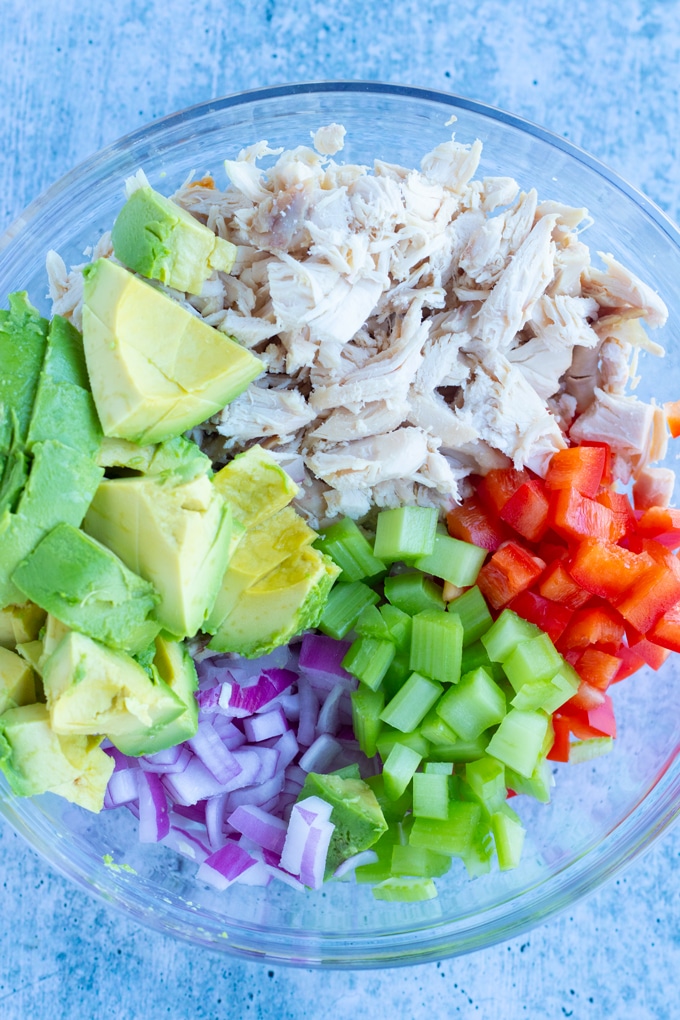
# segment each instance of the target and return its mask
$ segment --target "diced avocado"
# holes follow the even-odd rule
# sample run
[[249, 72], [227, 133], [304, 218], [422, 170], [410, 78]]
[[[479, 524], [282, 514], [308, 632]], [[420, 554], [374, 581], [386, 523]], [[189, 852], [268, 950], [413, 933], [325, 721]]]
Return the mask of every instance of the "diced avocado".
[[42, 635], [42, 648], [43, 646], [42, 658], [39, 667], [41, 674], [45, 662], [60, 643], [63, 638], [70, 632], [70, 628], [57, 619], [52, 615], [48, 613], [46, 618], [45, 625]]
[[131, 657], [75, 632], [70, 632], [62, 640], [43, 665], [43, 681], [52, 727], [58, 734], [104, 734], [124, 753], [135, 755], [145, 754], [150, 747], [157, 750], [170, 745], [156, 740], [156, 734], [185, 711], [186, 706], [161, 678], [153, 682], [143, 668]]
[[53, 792], [93, 812], [102, 810], [105, 791], [114, 767], [114, 760], [99, 747], [101, 738], [89, 736], [60, 736], [52, 730], [47, 706], [39, 703], [10, 709], [0, 715], [0, 765], [13, 791], [20, 796], [31, 796], [48, 792]]
[[10, 448], [13, 430], [20, 445], [25, 442], [46, 347], [49, 323], [29, 304], [25, 291], [9, 295], [9, 310], [0, 310], [0, 362], [2, 369], [0, 376], [0, 466], [4, 461]]
[[161, 636], [157, 636], [155, 644], [155, 655], [152, 662], [158, 675], [181, 701], [184, 707], [182, 713], [152, 734], [145, 737], [145, 753], [176, 745], [195, 736], [198, 726], [198, 704], [195, 697], [198, 681], [195, 665], [191, 657], [183, 644], [166, 640]]
[[281, 563], [302, 548], [311, 544], [317, 535], [291, 507], [284, 508], [248, 530], [231, 557], [212, 610], [205, 624], [205, 630], [214, 633], [235, 608], [243, 592], [266, 576]]
[[83, 524], [84, 530], [116, 553], [130, 569], [153, 584], [161, 598], [154, 615], [167, 632], [175, 637], [193, 636], [202, 626], [212, 607], [227, 566], [231, 527], [231, 510], [208, 477], [204, 474], [187, 483], [169, 476], [144, 476], [107, 480], [100, 485]]
[[112, 241], [116, 257], [131, 269], [146, 277], [156, 279], [170, 287], [194, 294], [200, 294], [204, 283], [214, 270], [229, 272], [233, 266], [237, 248], [229, 242], [218, 237], [183, 208], [148, 186], [138, 189], [130, 196], [117, 217], [112, 230]]
[[234, 519], [247, 528], [251, 528], [289, 504], [299, 491], [298, 487], [270, 453], [259, 445], [255, 445], [236, 457], [215, 475], [214, 484], [231, 505]]
[[159, 475], [170, 473], [177, 478], [187, 482], [200, 475], [211, 474], [212, 467], [210, 459], [200, 450], [197, 444], [186, 439], [182, 435], [158, 444], [143, 446], [121, 439], [110, 437], [104, 438], [98, 456], [98, 463], [105, 468], [117, 468], [140, 474]]
[[0, 714], [10, 708], [30, 704], [36, 701], [35, 679], [33, 670], [26, 660], [16, 653], [0, 646]]
[[326, 867], [326, 876], [331, 875], [344, 860], [372, 846], [388, 828], [384, 815], [371, 787], [361, 779], [347, 778], [331, 774], [327, 776], [309, 772], [299, 797], [317, 796], [333, 806], [330, 819], [335, 825], [328, 852]]
[[31, 602], [26, 602], [19, 605], [9, 605], [0, 610], [0, 646], [12, 649], [18, 644], [34, 640], [38, 635], [45, 621], [45, 610]]
[[84, 269], [83, 333], [85, 353], [92, 392], [105, 435], [125, 438], [141, 444], [155, 443], [177, 435], [210, 417], [241, 393], [265, 367], [253, 354], [154, 287], [109, 260], [101, 258]]
[[110, 550], [80, 530], [68, 524], [60, 524], [45, 536], [12, 574], [13, 581], [25, 595], [66, 625], [117, 649], [135, 652], [147, 647], [160, 631], [160, 624], [150, 616], [160, 599], [152, 585], [133, 572]]
[[29, 450], [38, 442], [57, 437], [66, 445], [88, 456], [95, 457], [101, 443], [102, 433], [87, 377], [81, 335], [66, 319], [56, 316], [50, 324], [47, 347], [38, 384], [27, 440]]
[[79, 526], [103, 475], [103, 470], [96, 465], [92, 459], [56, 440], [48, 440], [34, 445], [32, 467], [15, 514], [5, 511], [0, 517], [0, 607], [23, 601], [21, 593], [11, 579], [11, 575], [22, 560], [26, 557], [45, 534], [61, 522]]
[[287, 643], [296, 635], [317, 625], [331, 588], [340, 570], [332, 560], [312, 547], [304, 547], [301, 551], [287, 559], [263, 579], [246, 590], [237, 604], [210, 641], [209, 648], [218, 651], [233, 651], [248, 657], [256, 657], [267, 653], [277, 646]]
[[[43, 642], [39, 640], [24, 642], [17, 644], [16, 651], [32, 668], [36, 673], [40, 674], [43, 655]], [[39, 697], [33, 700], [41, 700]]]

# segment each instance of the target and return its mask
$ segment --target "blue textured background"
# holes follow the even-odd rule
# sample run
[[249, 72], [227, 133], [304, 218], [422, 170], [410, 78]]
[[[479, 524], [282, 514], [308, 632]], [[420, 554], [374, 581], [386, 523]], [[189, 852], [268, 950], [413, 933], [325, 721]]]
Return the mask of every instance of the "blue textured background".
[[[587, 148], [643, 190], [674, 218], [680, 219], [679, 106], [680, 6], [675, 0], [549, 0], [467, 0], [364, 3], [293, 0], [143, 0], [84, 5], [78, 0], [2, 0], [0, 16], [0, 228], [75, 163], [122, 134], [184, 106], [243, 89], [296, 80], [365, 78], [429, 86], [489, 102], [535, 121]], [[680, 1016], [680, 842], [677, 828], [613, 882], [559, 918], [514, 941], [456, 961], [376, 974], [312, 973], [248, 964], [201, 952], [142, 929], [66, 884], [4, 824], [0, 825], [0, 1019], [51, 1018], [58, 1020], [188, 1018], [327, 1018], [331, 1020], [454, 1017], [664, 1020]]]

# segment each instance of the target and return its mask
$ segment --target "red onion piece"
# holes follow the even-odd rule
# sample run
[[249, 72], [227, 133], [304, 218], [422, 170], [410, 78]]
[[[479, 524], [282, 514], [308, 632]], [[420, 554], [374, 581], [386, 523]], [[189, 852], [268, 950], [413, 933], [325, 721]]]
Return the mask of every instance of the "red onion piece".
[[299, 660], [299, 669], [315, 680], [327, 681], [332, 685], [340, 681], [351, 690], [357, 686], [357, 680], [340, 665], [352, 642], [338, 640], [322, 635], [309, 633], [304, 635], [300, 649]]
[[194, 753], [198, 757], [219, 783], [223, 784], [227, 783], [241, 772], [241, 768], [235, 757], [229, 750], [222, 741], [209, 720], [201, 720], [196, 735], [187, 742]]
[[208, 856], [199, 867], [197, 877], [221, 890], [225, 889], [235, 881], [249, 868], [253, 867], [255, 861], [248, 853], [235, 842], [229, 841], [221, 848]]
[[147, 756], [143, 756], [138, 759], [140, 768], [145, 771], [160, 774], [169, 774], [182, 772], [188, 764], [191, 757], [191, 752], [185, 744], [181, 744], [167, 750], [161, 751]]
[[277, 706], [273, 710], [254, 715], [249, 718], [245, 718], [243, 723], [245, 735], [250, 742], [257, 742], [280, 736], [289, 729], [286, 718], [281, 708]]
[[280, 855], [283, 849], [287, 826], [282, 820], [253, 805], [241, 805], [229, 815], [227, 820], [230, 825], [261, 847], [275, 852]]
[[335, 827], [331, 821], [319, 821], [310, 826], [308, 834], [303, 851], [299, 876], [301, 883], [313, 889], [319, 889], [323, 883], [326, 863], [330, 841]]
[[104, 804], [105, 809], [114, 808], [138, 799], [137, 775], [140, 769], [131, 768], [126, 770], [114, 771], [110, 778], [105, 795]]
[[324, 733], [316, 739], [300, 759], [300, 768], [307, 772], [324, 773], [330, 771], [335, 760], [342, 751], [342, 747], [333, 737]]
[[238, 806], [244, 804], [262, 805], [281, 792], [284, 780], [284, 772], [278, 772], [265, 782], [259, 782], [254, 786], [234, 790], [229, 795], [228, 806], [231, 811]]
[[325, 733], [333, 735], [339, 731], [340, 727], [340, 704], [345, 692], [341, 685], [337, 685], [330, 690], [320, 710], [315, 731], [317, 737]]
[[308, 679], [301, 675], [298, 681], [299, 704], [300, 714], [297, 736], [298, 742], [302, 747], [309, 747], [314, 739], [319, 707], [319, 701]]
[[173, 800], [178, 804], [188, 806], [225, 792], [225, 787], [214, 776], [198, 758], [193, 756], [183, 773], [173, 774], [166, 774], [163, 778], [163, 782], [167, 791]]
[[159, 842], [168, 834], [170, 827], [167, 798], [160, 778], [154, 773], [147, 773], [140, 770], [138, 777], [139, 799], [139, 836], [140, 842]]
[[357, 867], [378, 862], [379, 857], [375, 851], [369, 849], [360, 852], [342, 862], [333, 873], [334, 877], [339, 878], [354, 871]]

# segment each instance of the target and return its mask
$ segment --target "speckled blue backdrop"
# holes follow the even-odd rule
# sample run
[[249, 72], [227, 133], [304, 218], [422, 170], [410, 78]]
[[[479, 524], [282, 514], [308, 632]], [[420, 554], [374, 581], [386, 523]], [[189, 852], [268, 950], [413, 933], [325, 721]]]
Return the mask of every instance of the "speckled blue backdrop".
[[[27, 203], [78, 161], [125, 132], [184, 106], [242, 89], [295, 80], [363, 78], [430, 86], [483, 100], [539, 122], [593, 152], [680, 220], [679, 105], [680, 5], [676, 0], [465, 0], [406, 0], [356, 3], [351, 0], [117, 0], [116, 4], [75, 0], [2, 0], [0, 14], [0, 229], [9, 223]], [[119, 1020], [324, 1017], [330, 1020], [453, 1017], [666, 1020], [680, 1016], [680, 836], [677, 827], [619, 878], [564, 915], [516, 940], [460, 960], [377, 974], [311, 973], [230, 961], [143, 930], [70, 886], [48, 867], [3, 823], [0, 827], [0, 1016], [1, 1020], [115, 1018]]]

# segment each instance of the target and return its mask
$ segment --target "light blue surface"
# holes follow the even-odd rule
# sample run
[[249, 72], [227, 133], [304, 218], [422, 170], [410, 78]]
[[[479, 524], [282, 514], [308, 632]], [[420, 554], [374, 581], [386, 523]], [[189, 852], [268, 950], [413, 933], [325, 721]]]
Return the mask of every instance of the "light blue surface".
[[[576, 0], [572, 3], [494, 0], [475, 2], [325, 3], [300, 0], [206, 0], [194, 4], [163, 0], [84, 5], [74, 0], [3, 0], [0, 52], [0, 229], [72, 165], [120, 135], [179, 108], [234, 91], [293, 80], [365, 78], [429, 86], [486, 101], [536, 121], [583, 146], [641, 188], [677, 220], [680, 216], [678, 68], [680, 64], [680, 5], [673, 0]], [[680, 839], [677, 827], [624, 874], [561, 917], [510, 943], [455, 961], [380, 974], [310, 973], [249, 964], [194, 950], [140, 928], [64, 882], [4, 824], [0, 828], [0, 873], [4, 885], [0, 929], [0, 1019], [49, 1018], [56, 1020], [255, 1017], [270, 1020], [287, 1018], [490, 1017], [499, 1020], [558, 1017], [663, 1020], [680, 1015]]]

